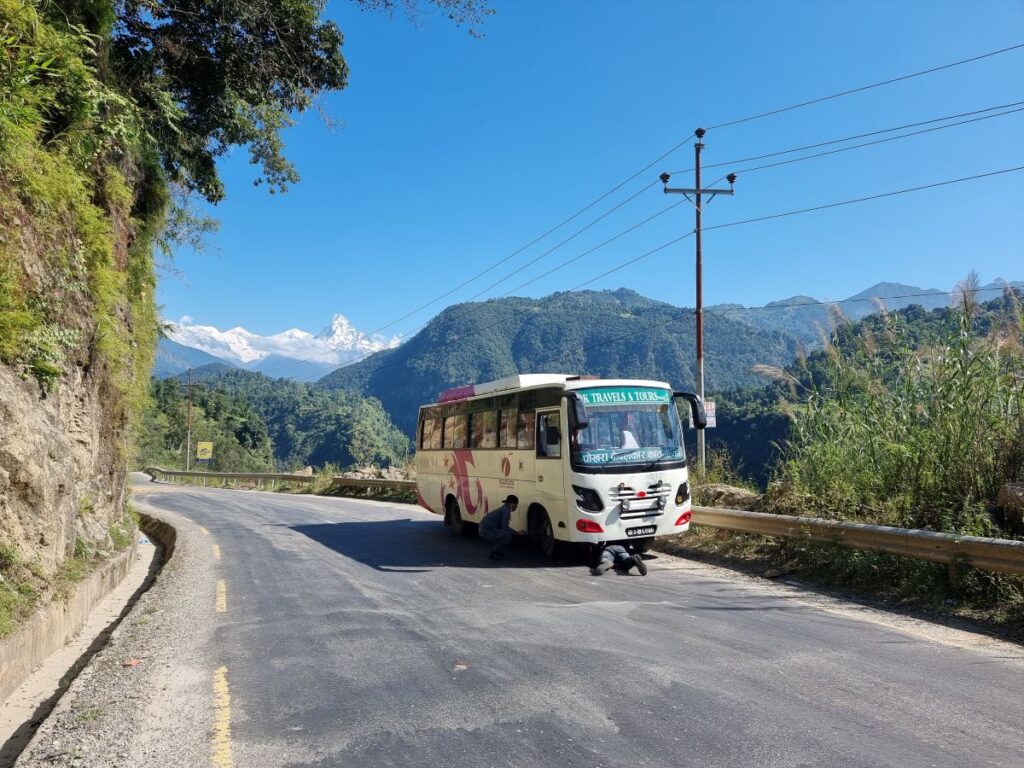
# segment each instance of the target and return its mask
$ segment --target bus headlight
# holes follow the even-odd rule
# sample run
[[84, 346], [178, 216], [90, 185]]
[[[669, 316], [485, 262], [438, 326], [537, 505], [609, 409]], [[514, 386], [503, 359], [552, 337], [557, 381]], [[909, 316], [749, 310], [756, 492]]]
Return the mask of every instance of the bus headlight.
[[577, 497], [577, 503], [580, 508], [588, 511], [599, 512], [603, 510], [604, 506], [600, 496], [595, 490], [575, 485], [571, 486]]
[[688, 483], [684, 482], [679, 486], [675, 500], [676, 506], [682, 506], [690, 496], [689, 492]]

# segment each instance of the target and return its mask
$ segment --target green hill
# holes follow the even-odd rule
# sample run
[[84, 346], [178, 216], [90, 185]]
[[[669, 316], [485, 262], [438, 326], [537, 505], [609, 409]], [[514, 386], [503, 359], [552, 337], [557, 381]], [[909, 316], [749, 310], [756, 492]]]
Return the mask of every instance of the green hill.
[[[324, 390], [351, 390], [377, 398], [403, 432], [413, 434], [418, 405], [435, 401], [442, 390], [456, 385], [489, 380], [519, 372], [569, 372], [628, 378], [652, 378], [666, 381], [679, 388], [694, 388], [695, 335], [693, 310], [655, 301], [627, 289], [557, 293], [544, 299], [510, 298], [450, 306], [433, 319], [422, 331], [398, 348], [377, 353], [361, 362], [336, 370], [317, 383]], [[723, 316], [707, 314], [705, 325], [706, 385], [709, 393], [760, 382], [750, 369], [756, 364], [785, 365], [795, 357], [799, 344], [787, 334], [752, 327]]]
[[[255, 416], [259, 423], [253, 428], [265, 432], [272, 463], [282, 469], [291, 470], [309, 465], [320, 467], [329, 464], [344, 466], [353, 464], [386, 466], [405, 462], [409, 452], [409, 441], [393, 424], [377, 400], [347, 391], [334, 391], [286, 379], [275, 379], [248, 371], [230, 370], [223, 366], [202, 366], [193, 372], [196, 402], [203, 403], [210, 397], [231, 402], [231, 412]], [[174, 399], [178, 415], [170, 424], [165, 442], [168, 448], [182, 443], [181, 426], [185, 421], [180, 415], [184, 374], [173, 379], [153, 382], [156, 395], [169, 388], [179, 393]], [[231, 437], [218, 426], [217, 430], [229, 444]], [[156, 427], [150, 432], [159, 432], [159, 423], [150, 422]], [[238, 456], [239, 461], [248, 462], [248, 457]], [[229, 427], [241, 420], [232, 418]], [[196, 437], [192, 440], [214, 438]]]

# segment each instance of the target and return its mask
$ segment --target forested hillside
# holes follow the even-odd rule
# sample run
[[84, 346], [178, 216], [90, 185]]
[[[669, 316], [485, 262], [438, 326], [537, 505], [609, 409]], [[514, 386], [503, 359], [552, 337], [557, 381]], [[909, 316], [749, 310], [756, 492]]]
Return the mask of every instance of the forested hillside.
[[[392, 423], [378, 401], [349, 392], [324, 390], [307, 384], [269, 378], [261, 374], [243, 371], [230, 371], [219, 365], [202, 367], [193, 372], [193, 449], [198, 441], [214, 441], [214, 459], [209, 468], [218, 471], [290, 471], [304, 467], [400, 464], [406, 460], [409, 448], [407, 439]], [[137, 460], [140, 466], [154, 464], [168, 468], [183, 468], [186, 437], [187, 390], [182, 377], [154, 381], [151, 407], [147, 409]]]
[[[349, 389], [378, 398], [400, 428], [412, 435], [419, 404], [434, 401], [441, 390], [461, 384], [490, 380], [518, 372], [563, 372], [664, 380], [680, 388], [694, 388], [694, 327], [692, 311], [649, 299], [631, 290], [568, 292], [542, 299], [510, 298], [448, 307], [406, 344], [334, 372], [317, 383], [326, 390]], [[721, 316], [706, 316], [706, 379], [709, 390], [719, 390], [759, 381], [750, 369], [757, 364], [785, 365], [797, 355], [798, 343], [784, 334], [756, 329]]]

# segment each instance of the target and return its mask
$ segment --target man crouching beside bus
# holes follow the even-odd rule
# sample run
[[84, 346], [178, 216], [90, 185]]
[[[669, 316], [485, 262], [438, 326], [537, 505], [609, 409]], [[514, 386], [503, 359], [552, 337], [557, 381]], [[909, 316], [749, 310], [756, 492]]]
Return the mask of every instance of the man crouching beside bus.
[[510, 495], [503, 500], [503, 504], [485, 515], [479, 525], [479, 537], [493, 546], [489, 556], [491, 560], [499, 560], [504, 559], [504, 551], [517, 535], [525, 535], [525, 532], [515, 531], [510, 526], [511, 514], [517, 509], [519, 501], [518, 496]]

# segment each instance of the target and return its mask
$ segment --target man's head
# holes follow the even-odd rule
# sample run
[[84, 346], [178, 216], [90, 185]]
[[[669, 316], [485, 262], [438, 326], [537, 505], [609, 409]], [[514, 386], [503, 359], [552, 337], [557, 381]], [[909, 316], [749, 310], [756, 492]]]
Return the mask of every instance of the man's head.
[[508, 495], [502, 502], [514, 511], [518, 505], [519, 501], [518, 497], [514, 495]]

